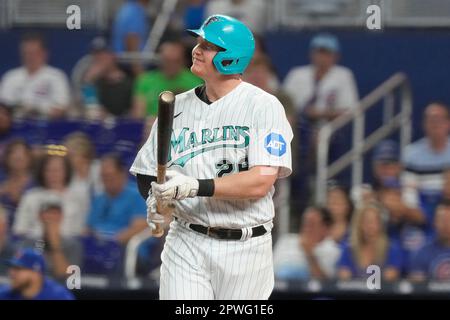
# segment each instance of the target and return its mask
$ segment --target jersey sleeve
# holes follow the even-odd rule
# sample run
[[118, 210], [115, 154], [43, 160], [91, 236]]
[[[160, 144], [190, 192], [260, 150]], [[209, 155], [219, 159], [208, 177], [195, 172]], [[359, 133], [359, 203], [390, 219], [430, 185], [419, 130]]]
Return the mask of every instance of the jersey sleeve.
[[278, 99], [273, 96], [264, 96], [260, 101], [254, 112], [253, 119], [253, 126], [250, 130], [249, 153], [248, 159], [250, 168], [257, 165], [266, 166], [279, 167], [279, 178], [283, 178], [288, 176], [292, 173], [291, 144], [293, 133], [291, 127], [286, 117], [284, 109]]
[[157, 130], [157, 119], [153, 125], [149, 137], [146, 142], [141, 148], [138, 153], [130, 169], [130, 173], [134, 175], [140, 174], [156, 176], [157, 174], [156, 166], [157, 166], [156, 156], [157, 140], [156, 142], [157, 136], [156, 134]]

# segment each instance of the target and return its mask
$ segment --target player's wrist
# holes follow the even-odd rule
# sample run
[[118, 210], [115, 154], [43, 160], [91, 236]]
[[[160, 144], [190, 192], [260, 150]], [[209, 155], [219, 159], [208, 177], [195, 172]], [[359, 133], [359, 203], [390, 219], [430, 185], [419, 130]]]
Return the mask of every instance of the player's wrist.
[[215, 186], [214, 179], [198, 179], [199, 185], [198, 189], [197, 196], [202, 197], [212, 197], [214, 194]]

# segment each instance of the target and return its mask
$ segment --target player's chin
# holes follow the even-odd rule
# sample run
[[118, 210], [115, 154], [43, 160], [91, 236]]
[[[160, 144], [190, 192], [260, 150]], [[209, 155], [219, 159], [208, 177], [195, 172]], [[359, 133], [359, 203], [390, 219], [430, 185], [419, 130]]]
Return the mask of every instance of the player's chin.
[[191, 72], [195, 75], [202, 78], [205, 74], [204, 68], [203, 68], [194, 62], [192, 66], [191, 67]]

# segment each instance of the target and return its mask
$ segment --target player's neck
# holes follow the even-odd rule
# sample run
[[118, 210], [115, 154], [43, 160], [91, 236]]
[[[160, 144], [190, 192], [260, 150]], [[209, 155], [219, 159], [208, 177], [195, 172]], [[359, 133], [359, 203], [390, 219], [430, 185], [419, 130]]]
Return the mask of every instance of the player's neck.
[[207, 98], [208, 96], [209, 101], [213, 102], [218, 100], [226, 95], [238, 86], [243, 80], [238, 76], [230, 76], [222, 79], [222, 77], [217, 79], [209, 80], [205, 82], [206, 92]]

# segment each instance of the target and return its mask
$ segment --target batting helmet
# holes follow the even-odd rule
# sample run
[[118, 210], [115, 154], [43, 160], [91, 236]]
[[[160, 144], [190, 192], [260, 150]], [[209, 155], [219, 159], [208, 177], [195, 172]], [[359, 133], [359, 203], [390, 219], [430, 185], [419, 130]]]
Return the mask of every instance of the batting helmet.
[[213, 15], [208, 17], [199, 29], [193, 30], [186, 30], [192, 35], [196, 37], [200, 36], [207, 41], [225, 50], [217, 53], [213, 60], [214, 65], [219, 72], [226, 75], [235, 74], [242, 74], [249, 64], [254, 52], [255, 47], [255, 43], [253, 35], [249, 28], [245, 24], [234, 18], [223, 15]]

